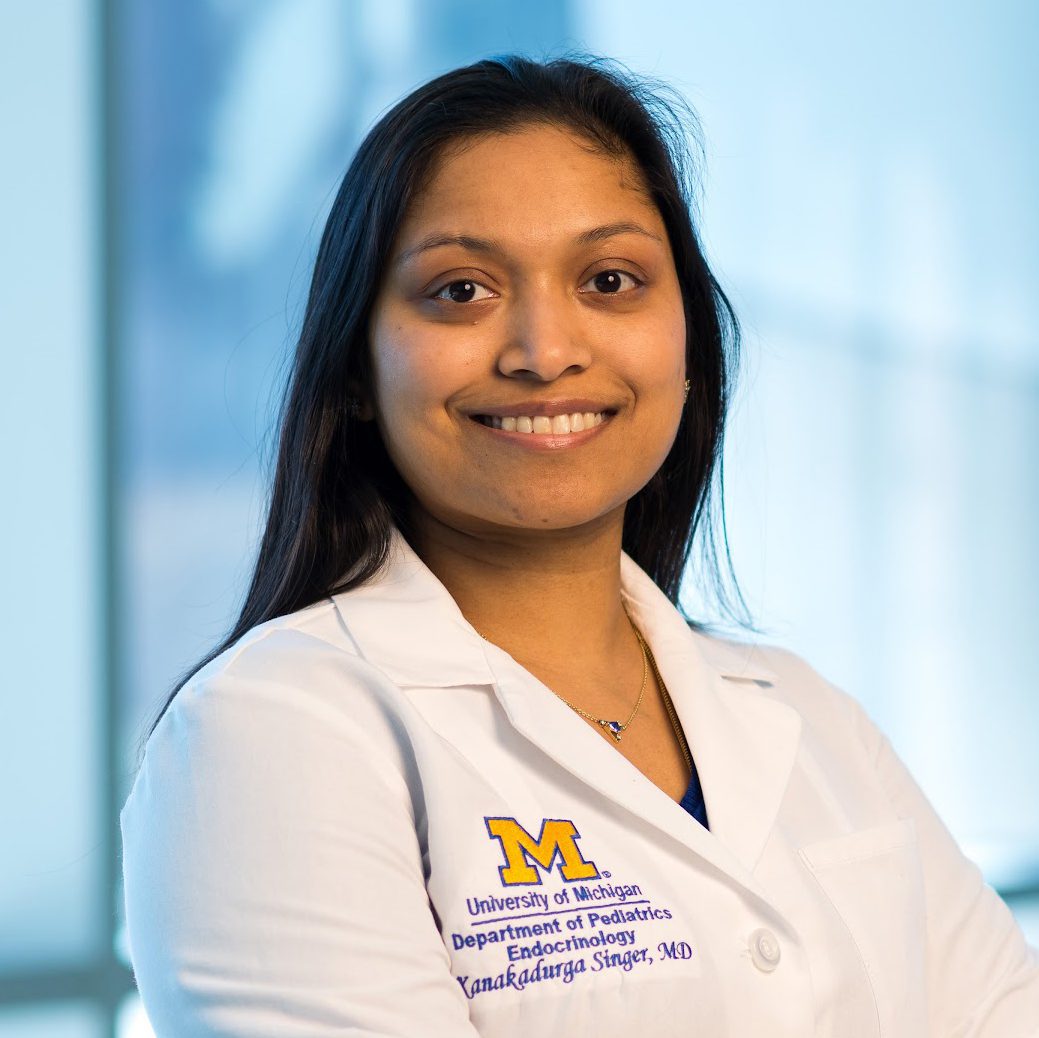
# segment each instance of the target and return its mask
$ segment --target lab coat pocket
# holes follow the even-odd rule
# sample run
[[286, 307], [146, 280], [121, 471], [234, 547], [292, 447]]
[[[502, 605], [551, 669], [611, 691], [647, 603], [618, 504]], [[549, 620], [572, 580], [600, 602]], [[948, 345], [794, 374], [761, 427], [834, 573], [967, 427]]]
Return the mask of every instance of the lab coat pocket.
[[927, 1031], [925, 953], [925, 905], [921, 866], [913, 820], [905, 818], [856, 832], [817, 841], [801, 848], [799, 854], [849, 930], [869, 978], [877, 1009], [879, 1033], [883, 1038], [916, 1038]]

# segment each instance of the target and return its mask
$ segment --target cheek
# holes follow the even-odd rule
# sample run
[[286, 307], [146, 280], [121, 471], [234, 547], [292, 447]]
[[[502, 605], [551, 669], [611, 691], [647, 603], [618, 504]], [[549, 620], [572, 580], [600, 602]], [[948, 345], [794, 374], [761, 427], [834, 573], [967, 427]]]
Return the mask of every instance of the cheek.
[[374, 393], [379, 426], [386, 447], [399, 469], [406, 470], [413, 479], [422, 479], [429, 457], [440, 456], [446, 444], [457, 436], [449, 410], [450, 399], [466, 381], [458, 350], [445, 341], [440, 329], [412, 325], [399, 320], [380, 324], [371, 340]]
[[676, 365], [680, 374], [683, 379], [686, 363], [686, 323], [685, 312], [680, 290], [676, 284], [672, 307], [662, 333], [669, 345], [672, 363]]
[[686, 361], [686, 328], [684, 315], [680, 310], [677, 315], [671, 313], [661, 315], [658, 320], [644, 326], [638, 336], [624, 339], [625, 352], [623, 359], [633, 385], [644, 394], [671, 393], [677, 383], [679, 387], [685, 377]]
[[371, 345], [375, 395], [379, 410], [388, 419], [400, 419], [413, 412], [419, 403], [436, 391], [436, 366], [430, 360], [437, 355], [403, 320], [379, 322], [372, 337]]
[[375, 395], [382, 410], [392, 409], [402, 390], [410, 383], [414, 383], [414, 373], [410, 370], [414, 363], [414, 352], [407, 348], [408, 337], [405, 326], [399, 322], [384, 322], [379, 323], [373, 333], [370, 345]]
[[487, 351], [487, 345], [453, 327], [398, 319], [379, 323], [374, 329], [370, 342], [376, 399], [386, 417], [395, 416], [413, 420], [420, 416], [435, 423], [444, 417], [452, 397], [479, 376]]

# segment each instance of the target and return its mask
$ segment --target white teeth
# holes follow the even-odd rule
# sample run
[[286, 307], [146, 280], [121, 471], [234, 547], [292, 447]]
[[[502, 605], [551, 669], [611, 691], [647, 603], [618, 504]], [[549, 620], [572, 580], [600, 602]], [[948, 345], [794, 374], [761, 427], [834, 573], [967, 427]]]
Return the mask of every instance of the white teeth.
[[507, 431], [545, 435], [545, 434], [562, 435], [590, 429], [605, 421], [606, 413], [576, 412], [554, 416], [481, 416], [480, 420], [486, 425]]

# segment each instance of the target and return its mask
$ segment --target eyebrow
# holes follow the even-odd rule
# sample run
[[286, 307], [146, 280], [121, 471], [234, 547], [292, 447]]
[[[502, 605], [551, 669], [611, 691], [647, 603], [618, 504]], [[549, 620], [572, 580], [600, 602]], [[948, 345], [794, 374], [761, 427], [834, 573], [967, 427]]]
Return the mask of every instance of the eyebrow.
[[[405, 251], [397, 258], [396, 265], [402, 265], [420, 253], [441, 247], [455, 245], [474, 252], [494, 255], [500, 257], [505, 254], [505, 250], [501, 244], [491, 239], [486, 239], [463, 234], [450, 234], [434, 233], [421, 240], [418, 244]], [[584, 246], [603, 241], [622, 234], [639, 234], [663, 244], [662, 239], [639, 224], [631, 221], [621, 221], [585, 230], [573, 238], [575, 245]]]

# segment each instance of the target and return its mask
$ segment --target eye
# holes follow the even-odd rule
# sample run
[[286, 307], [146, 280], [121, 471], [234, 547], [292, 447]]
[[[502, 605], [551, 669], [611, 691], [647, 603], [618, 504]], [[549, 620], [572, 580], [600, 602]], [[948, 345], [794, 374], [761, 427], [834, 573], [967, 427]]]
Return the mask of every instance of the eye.
[[[438, 290], [431, 298], [439, 300], [457, 303], [467, 303], [493, 297], [492, 293], [479, 283], [470, 279], [460, 279], [448, 283]], [[482, 297], [474, 298], [478, 292], [482, 290], [488, 294]]]
[[625, 271], [614, 269], [609, 269], [597, 273], [584, 284], [593, 284], [596, 290], [594, 294], [616, 294], [634, 289], [642, 286], [643, 282]]

